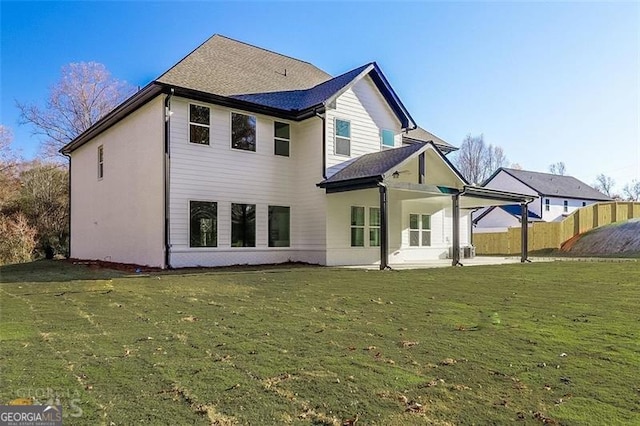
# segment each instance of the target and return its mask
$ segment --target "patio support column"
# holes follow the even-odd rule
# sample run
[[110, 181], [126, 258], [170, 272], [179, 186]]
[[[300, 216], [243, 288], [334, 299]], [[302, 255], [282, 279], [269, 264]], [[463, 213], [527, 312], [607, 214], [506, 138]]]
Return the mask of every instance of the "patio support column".
[[459, 200], [460, 194], [456, 193], [452, 195], [452, 208], [453, 212], [452, 217], [453, 224], [452, 229], [453, 229], [452, 236], [452, 266], [456, 266], [461, 265], [460, 260], [460, 209]]
[[379, 198], [380, 216], [380, 270], [384, 270], [389, 268], [388, 263], [388, 199], [387, 188], [382, 182], [379, 186], [379, 192], [380, 200]]
[[527, 203], [522, 203], [521, 206], [521, 263], [528, 262], [528, 207]]

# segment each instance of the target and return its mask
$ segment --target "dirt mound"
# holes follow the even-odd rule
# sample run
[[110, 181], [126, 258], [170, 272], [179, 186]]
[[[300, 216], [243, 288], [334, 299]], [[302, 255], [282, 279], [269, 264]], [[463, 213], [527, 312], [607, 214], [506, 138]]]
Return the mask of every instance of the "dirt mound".
[[625, 222], [619, 222], [597, 228], [575, 237], [569, 240], [563, 244], [561, 251], [575, 255], [622, 255], [626, 256], [636, 254], [640, 255], [640, 219], [632, 219]]

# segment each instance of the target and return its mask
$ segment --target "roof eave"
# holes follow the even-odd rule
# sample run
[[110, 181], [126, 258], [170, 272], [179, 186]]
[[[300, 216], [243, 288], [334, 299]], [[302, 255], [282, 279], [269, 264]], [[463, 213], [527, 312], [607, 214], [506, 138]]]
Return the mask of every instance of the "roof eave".
[[316, 184], [317, 187], [325, 189], [327, 193], [343, 192], [355, 190], [372, 188], [377, 187], [380, 182], [382, 182], [384, 177], [381, 175], [377, 175], [371, 176], [364, 177], [333, 182], [328, 182], [324, 181]]
[[59, 152], [65, 155], [69, 154], [106, 130], [163, 92], [162, 87], [154, 82], [152, 82], [134, 94], [115, 108], [85, 131], [59, 150]]

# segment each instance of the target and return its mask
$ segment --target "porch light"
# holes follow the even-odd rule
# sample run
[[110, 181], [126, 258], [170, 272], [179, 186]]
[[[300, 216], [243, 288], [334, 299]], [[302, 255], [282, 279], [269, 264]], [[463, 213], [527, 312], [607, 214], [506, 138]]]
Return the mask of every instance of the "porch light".
[[399, 178], [400, 174], [400, 172], [396, 170], [396, 171], [393, 172], [392, 177], [395, 179]]

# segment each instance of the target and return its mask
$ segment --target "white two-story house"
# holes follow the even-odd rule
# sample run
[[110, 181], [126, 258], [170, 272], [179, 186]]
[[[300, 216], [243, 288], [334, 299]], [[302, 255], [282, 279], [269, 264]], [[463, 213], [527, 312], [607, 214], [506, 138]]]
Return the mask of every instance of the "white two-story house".
[[[534, 201], [529, 204], [529, 222], [538, 221], [552, 222], [561, 220], [580, 208], [598, 202], [612, 201], [610, 198], [588, 185], [574, 177], [506, 168], [500, 168], [491, 175], [482, 185], [483, 187], [526, 194], [534, 197]], [[501, 232], [510, 227], [520, 226], [521, 213], [519, 206], [495, 206], [482, 209], [473, 214], [474, 232]]]
[[306, 62], [217, 35], [216, 34], [61, 150], [70, 158], [71, 200], [70, 257], [165, 267], [210, 266], [277, 263], [295, 261], [326, 265], [375, 264], [383, 268], [393, 264], [459, 256], [459, 249], [470, 244], [471, 209], [490, 204], [517, 203], [527, 199], [521, 195], [469, 186], [444, 155], [455, 148], [417, 126], [376, 63], [369, 63], [335, 78]]

